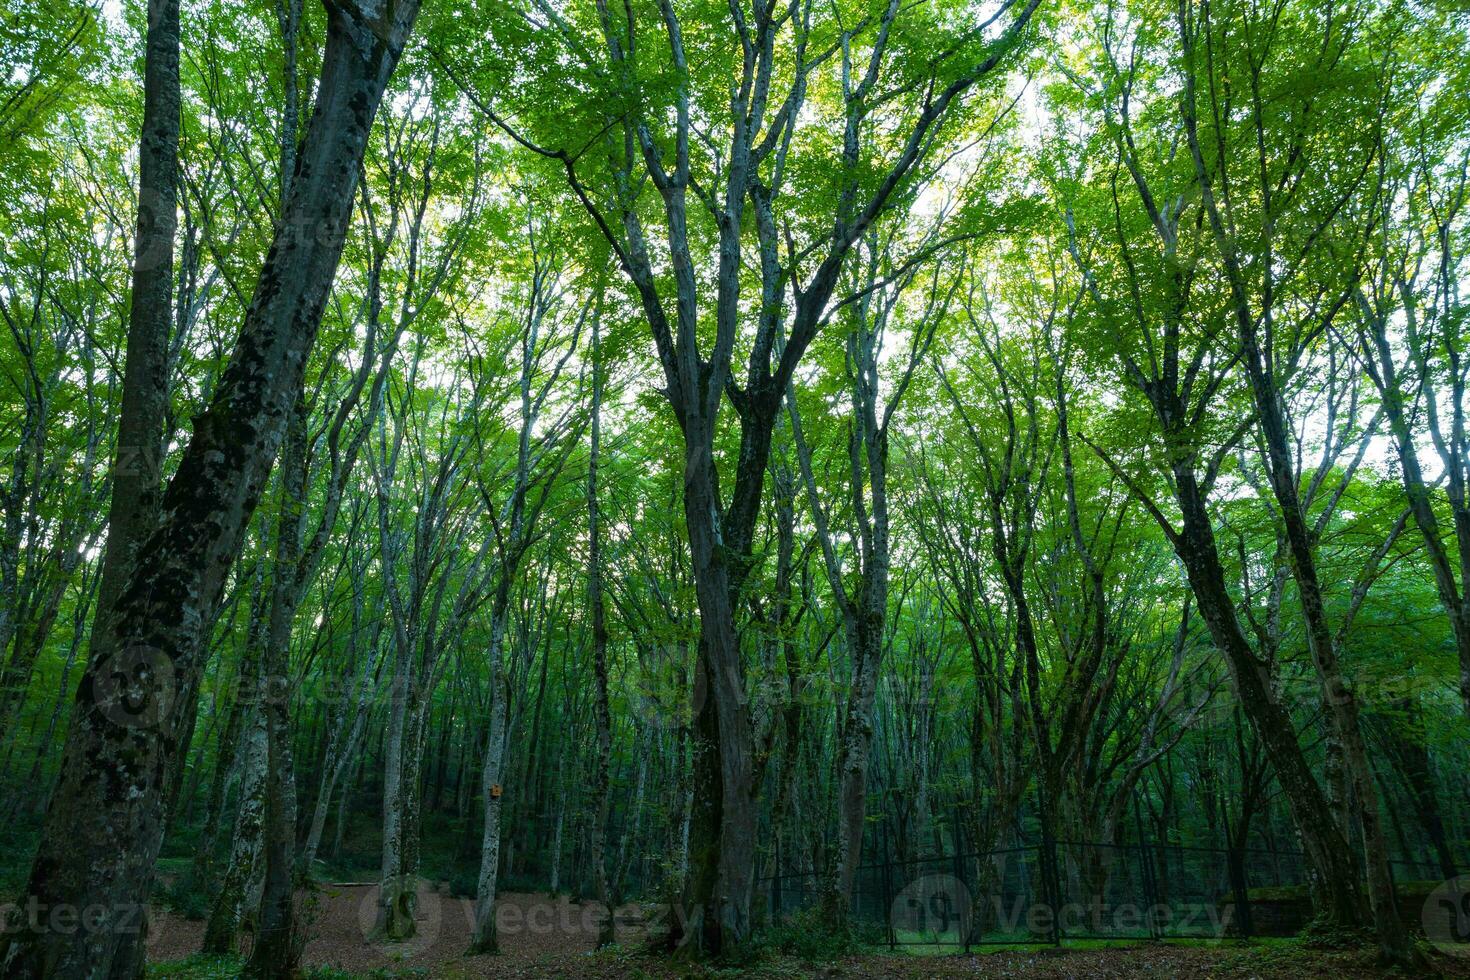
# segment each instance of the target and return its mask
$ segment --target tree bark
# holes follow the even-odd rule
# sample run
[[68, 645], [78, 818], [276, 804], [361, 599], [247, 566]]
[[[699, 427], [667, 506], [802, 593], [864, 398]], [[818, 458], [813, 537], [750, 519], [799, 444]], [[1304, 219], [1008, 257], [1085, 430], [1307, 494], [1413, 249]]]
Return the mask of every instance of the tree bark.
[[145, 49], [144, 114], [139, 161], [139, 211], [135, 235], [130, 316], [106, 546], [91, 648], [93, 656], [109, 647], [113, 608], [128, 580], [137, 553], [157, 522], [162, 477], [161, 473], [165, 420], [168, 408], [167, 351], [172, 311], [173, 268], [177, 217], [178, 152], [181, 113], [179, 0], [149, 0]]
[[261, 704], [253, 703], [249, 708], [240, 760], [241, 775], [238, 807], [233, 829], [230, 859], [206, 925], [201, 952], [212, 955], [232, 954], [236, 951], [238, 930], [245, 912], [256, 910], [263, 884], [262, 833], [268, 790], [268, 725]]
[[1237, 619], [1234, 604], [1227, 589], [1211, 525], [1191, 465], [1182, 462], [1174, 466], [1176, 496], [1183, 518], [1183, 528], [1174, 542], [1198, 606], [1216, 648], [1224, 652], [1241, 706], [1261, 741], [1276, 773], [1317, 880], [1316, 903], [1320, 914], [1334, 925], [1348, 927], [1359, 925], [1361, 904], [1355, 869], [1347, 843], [1334, 820], [1327, 799], [1307, 763], [1289, 715], [1272, 690], [1267, 667], [1255, 657]]
[[161, 522], [139, 551], [128, 585], [119, 592], [79, 688], [60, 773], [26, 889], [26, 902], [36, 908], [89, 910], [88, 928], [65, 930], [30, 920], [11, 932], [0, 955], [0, 977], [133, 976], [142, 968], [141, 917], [164, 831], [166, 782], [195, 708], [208, 627], [302, 386], [305, 365], [338, 264], [366, 141], [381, 96], [417, 14], [417, 0], [394, 3], [330, 3], [318, 98], [287, 202], [232, 357], [164, 495]]
[[601, 522], [598, 498], [598, 476], [602, 393], [602, 378], [599, 323], [595, 315], [592, 326], [592, 395], [587, 490], [588, 524], [588, 584], [594, 675], [594, 703], [596, 726], [596, 755], [593, 774], [593, 794], [597, 807], [593, 818], [591, 856], [598, 896], [605, 910], [605, 918], [599, 930], [597, 944], [599, 948], [616, 943], [616, 925], [605, 851], [607, 823], [610, 815], [611, 789], [609, 774], [612, 750], [611, 714], [609, 700], [607, 650], [608, 637], [605, 611], [601, 543]]
[[[1265, 269], [1266, 291], [1259, 316], [1266, 326], [1267, 345], [1263, 347], [1235, 242], [1215, 201], [1213, 181], [1203, 159], [1195, 124], [1192, 75], [1186, 86], [1185, 126], [1204, 205], [1226, 273], [1243, 361], [1265, 445], [1268, 475], [1284, 529], [1291, 569], [1307, 628], [1308, 645], [1316, 670], [1346, 774], [1356, 796], [1355, 812], [1363, 843], [1370, 903], [1383, 957], [1397, 964], [1412, 965], [1416, 959], [1411, 942], [1399, 916], [1380, 815], [1380, 805], [1361, 731], [1357, 697], [1340, 664], [1336, 642], [1328, 621], [1316, 564], [1315, 536], [1308, 526], [1300, 495], [1299, 476], [1291, 450], [1289, 433], [1269, 343], [1272, 314], [1271, 269]], [[1269, 230], [1265, 238], [1268, 254], [1264, 261], [1269, 267], [1271, 242]], [[1267, 223], [1273, 221], [1267, 195]]]
[[260, 901], [257, 929], [247, 974], [266, 977], [289, 976], [295, 972], [299, 955], [293, 912], [295, 876], [294, 850], [296, 834], [297, 806], [294, 766], [292, 758], [290, 644], [293, 624], [301, 592], [300, 553], [306, 491], [306, 407], [298, 401], [288, 425], [285, 453], [280, 472], [281, 495], [271, 596], [271, 608], [264, 659], [264, 678], [261, 708], [266, 718], [268, 739], [268, 771], [264, 835], [264, 886]]
[[[507, 693], [492, 694], [491, 714], [483, 770], [483, 801], [484, 811], [480, 870], [477, 886], [472, 940], [469, 953], [500, 953], [495, 906], [498, 885], [502, 794], [501, 776], [505, 751]], [[503, 663], [497, 661], [492, 664], [491, 686], [506, 686]], [[503, 630], [500, 641], [492, 637], [492, 646], [499, 646], [503, 641]]]

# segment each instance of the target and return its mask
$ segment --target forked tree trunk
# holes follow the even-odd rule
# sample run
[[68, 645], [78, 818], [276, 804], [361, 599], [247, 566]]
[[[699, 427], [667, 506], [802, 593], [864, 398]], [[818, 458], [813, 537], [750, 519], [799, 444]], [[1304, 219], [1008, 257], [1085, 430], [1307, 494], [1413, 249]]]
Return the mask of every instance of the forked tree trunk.
[[[1284, 529], [1292, 575], [1297, 587], [1310, 650], [1330, 719], [1333, 756], [1339, 753], [1346, 779], [1356, 795], [1355, 815], [1362, 839], [1370, 904], [1383, 957], [1397, 964], [1413, 965], [1415, 953], [1398, 913], [1380, 814], [1380, 806], [1360, 727], [1358, 702], [1353, 687], [1341, 668], [1335, 638], [1328, 622], [1316, 562], [1314, 533], [1309, 529], [1299, 491], [1299, 474], [1291, 446], [1292, 437], [1281, 399], [1280, 381], [1272, 371], [1273, 351], [1263, 349], [1244, 271], [1233, 238], [1216, 203], [1211, 176], [1203, 161], [1193, 114], [1193, 82], [1186, 88], [1185, 123], [1205, 210], [1219, 248], [1228, 283], [1244, 368], [1248, 377], [1262, 433], [1272, 494]], [[1268, 291], [1264, 314], [1272, 314]], [[1272, 271], [1264, 271], [1269, 288]]]
[[712, 456], [713, 427], [700, 434], [686, 432], [684, 509], [700, 615], [700, 635], [694, 747], [695, 802], [691, 821], [689, 897], [685, 907], [684, 935], [697, 938], [697, 946], [710, 954], [743, 941], [750, 933], [750, 904], [754, 885], [755, 817], [751, 728], [727, 562], [730, 549], [723, 537]]
[[1370, 905], [1383, 956], [1396, 963], [1408, 965], [1415, 961], [1414, 949], [1399, 915], [1381, 816], [1381, 807], [1361, 729], [1359, 704], [1352, 682], [1342, 671], [1335, 638], [1329, 625], [1317, 570], [1314, 544], [1299, 497], [1296, 471], [1288, 445], [1288, 435], [1275, 390], [1261, 369], [1260, 354], [1251, 339], [1246, 354], [1268, 450], [1272, 488], [1279, 505], [1292, 560], [1291, 565], [1307, 627], [1309, 649], [1314, 659], [1336, 744], [1340, 746], [1346, 780], [1356, 797], [1353, 811], [1361, 834]]

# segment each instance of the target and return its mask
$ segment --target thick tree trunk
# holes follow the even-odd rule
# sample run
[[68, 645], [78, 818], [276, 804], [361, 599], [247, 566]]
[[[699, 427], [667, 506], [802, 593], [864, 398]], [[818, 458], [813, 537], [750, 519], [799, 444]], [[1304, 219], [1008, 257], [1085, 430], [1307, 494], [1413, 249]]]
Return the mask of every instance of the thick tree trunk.
[[142, 915], [164, 829], [166, 782], [195, 708], [208, 626], [282, 438], [288, 414], [302, 391], [304, 369], [338, 263], [366, 141], [381, 96], [417, 13], [417, 0], [392, 4], [331, 3], [318, 99], [286, 206], [236, 347], [163, 499], [161, 524], [139, 551], [128, 585], [119, 593], [78, 691], [56, 793], [52, 799], [22, 907], [88, 909], [88, 928], [63, 929], [30, 920], [11, 930], [0, 958], [0, 976], [133, 976], [142, 966]]
[[727, 943], [738, 946], [750, 933], [750, 905], [754, 881], [755, 816], [752, 745], [742, 658], [736, 634], [732, 592], [727, 560], [731, 548], [723, 538], [712, 456], [713, 430], [705, 430], [705, 442], [689, 442], [695, 434], [686, 432], [685, 511], [700, 617], [700, 661], [696, 692], [703, 686], [703, 701], [698, 706], [695, 740], [695, 805], [690, 856], [693, 865], [684, 931], [706, 952], [717, 953]]
[[841, 739], [838, 749], [838, 836], [834, 875], [840, 907], [836, 909], [844, 921], [852, 902], [856, 871], [861, 862], [866, 812], [867, 784], [877, 670], [882, 654], [882, 612], [864, 612], [866, 622], [853, 624], [849, 641], [853, 663], [854, 678], [841, 728]]

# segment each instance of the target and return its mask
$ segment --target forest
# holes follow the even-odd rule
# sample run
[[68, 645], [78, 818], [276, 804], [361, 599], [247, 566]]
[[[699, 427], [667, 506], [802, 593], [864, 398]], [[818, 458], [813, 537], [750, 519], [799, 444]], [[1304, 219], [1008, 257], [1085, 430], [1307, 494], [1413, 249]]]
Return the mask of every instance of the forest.
[[623, 976], [1470, 976], [1470, 728], [1470, 6], [1448, 0], [2, 0], [0, 51], [0, 978]]

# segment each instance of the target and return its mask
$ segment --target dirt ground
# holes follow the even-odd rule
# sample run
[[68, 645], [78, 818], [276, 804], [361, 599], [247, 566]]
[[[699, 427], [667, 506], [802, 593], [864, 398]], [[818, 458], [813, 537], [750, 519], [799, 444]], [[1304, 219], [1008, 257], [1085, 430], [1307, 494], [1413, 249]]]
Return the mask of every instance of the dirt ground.
[[[324, 886], [309, 914], [313, 916], [304, 960], [309, 967], [328, 967], [359, 974], [395, 974], [451, 980], [474, 977], [577, 978], [643, 978], [788, 977], [913, 978], [985, 977], [1042, 980], [1145, 977], [1215, 980], [1254, 978], [1272, 980], [1310, 976], [1348, 980], [1389, 975], [1374, 966], [1371, 951], [1309, 949], [1296, 944], [1194, 946], [1143, 944], [1130, 948], [1002, 951], [950, 956], [867, 955], [819, 965], [770, 955], [743, 966], [704, 966], [642, 951], [650, 923], [636, 906], [620, 910], [619, 950], [593, 954], [601, 907], [540, 894], [504, 893], [500, 899], [501, 956], [466, 956], [472, 928], [472, 902], [426, 886], [419, 891], [417, 937], [400, 945], [371, 941], [378, 889], [368, 885]], [[159, 911], [152, 918], [148, 953], [153, 962], [185, 959], [199, 950], [204, 924]], [[1421, 975], [1470, 979], [1470, 959], [1433, 954]]]
[[[420, 886], [416, 916], [417, 935], [403, 943], [381, 943], [370, 939], [376, 916], [378, 889], [377, 885], [324, 885], [306, 909], [311, 937], [305, 947], [304, 963], [360, 973], [379, 971], [410, 971], [433, 977], [476, 976], [514, 977], [579, 976], [582, 964], [590, 968], [589, 976], [602, 975], [592, 964], [601, 906], [577, 904], [565, 897], [551, 898], [545, 895], [502, 893], [498, 903], [501, 956], [465, 956], [473, 930], [473, 901], [451, 897], [442, 889]], [[183, 919], [166, 911], [153, 912], [148, 945], [149, 960], [156, 962], [186, 958], [200, 950], [205, 923]], [[642, 920], [637, 909], [629, 907], [620, 914], [623, 921]], [[642, 924], [621, 929], [619, 937], [642, 935]]]

